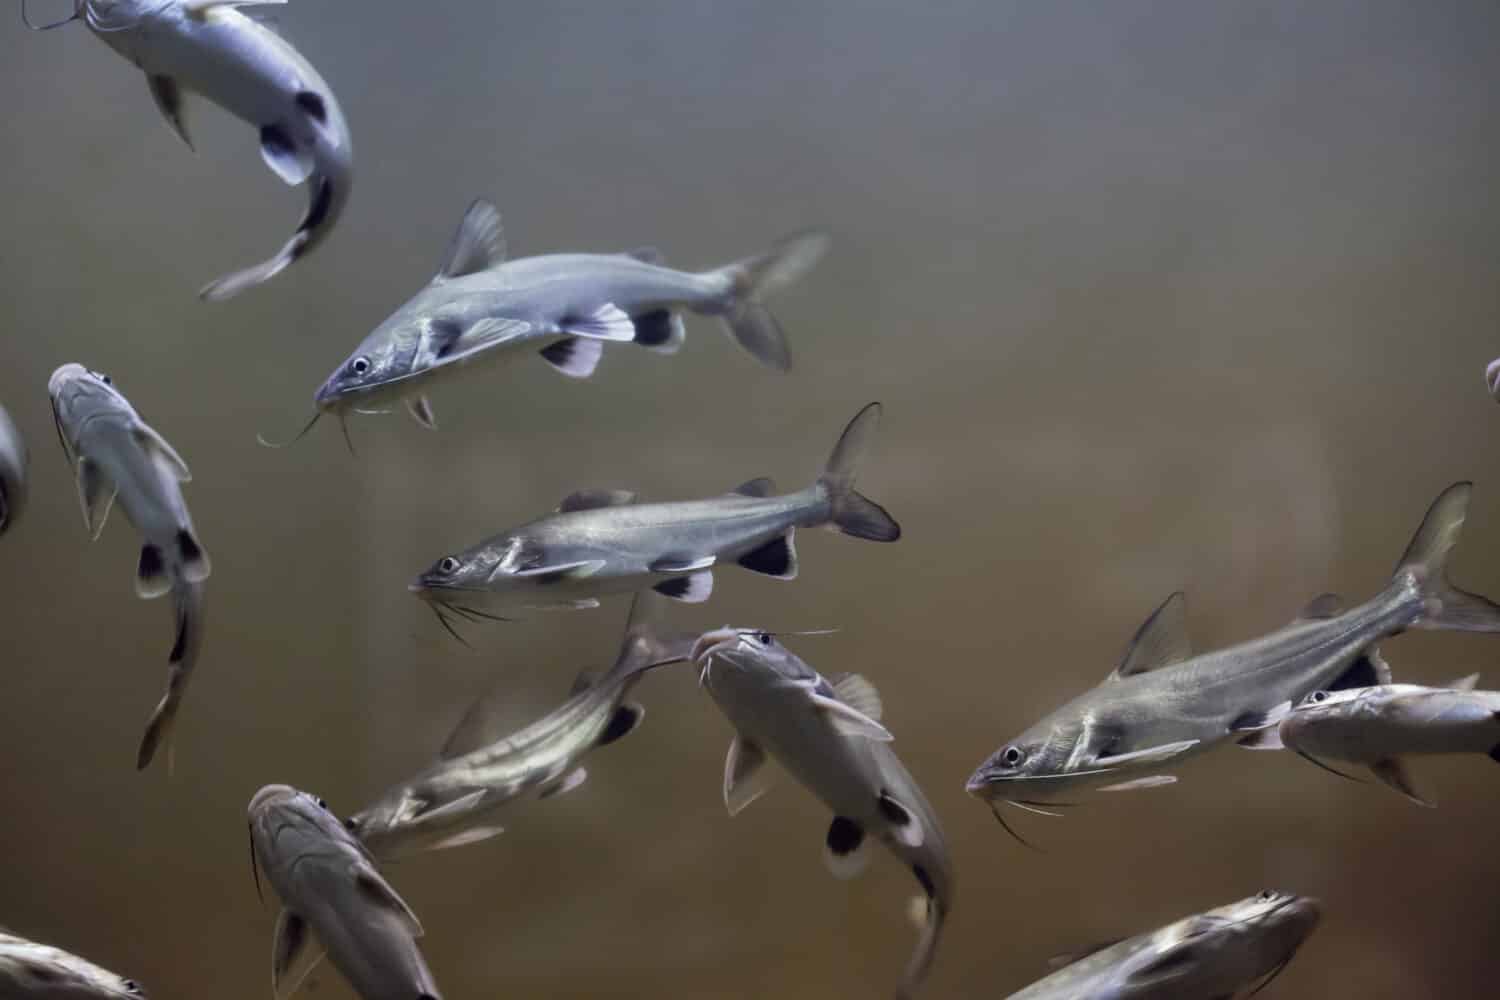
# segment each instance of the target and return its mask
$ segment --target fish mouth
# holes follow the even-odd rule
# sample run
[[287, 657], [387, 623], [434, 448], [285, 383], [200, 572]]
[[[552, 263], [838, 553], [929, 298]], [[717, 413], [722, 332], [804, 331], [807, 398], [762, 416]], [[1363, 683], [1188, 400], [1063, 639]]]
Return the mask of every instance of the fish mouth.
[[743, 630], [726, 626], [722, 628], [704, 633], [695, 642], [689, 655], [691, 660], [701, 666], [711, 657], [722, 654], [738, 646]]

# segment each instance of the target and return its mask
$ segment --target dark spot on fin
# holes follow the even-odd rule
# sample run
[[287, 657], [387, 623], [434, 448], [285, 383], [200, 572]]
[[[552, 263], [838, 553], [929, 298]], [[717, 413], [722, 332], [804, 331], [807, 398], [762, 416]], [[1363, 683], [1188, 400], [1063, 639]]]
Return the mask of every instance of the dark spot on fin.
[[601, 746], [611, 744], [633, 731], [640, 723], [645, 713], [642, 706], [629, 703], [618, 706], [598, 741]]
[[797, 568], [795, 553], [791, 543], [791, 533], [773, 539], [739, 558], [739, 565], [754, 572], [783, 579], [790, 579], [796, 576]]
[[[325, 177], [318, 177], [316, 181], [316, 188], [306, 216], [299, 227], [299, 231], [306, 233], [319, 227], [325, 222], [331, 208], [333, 199], [333, 183]], [[301, 249], [296, 252], [300, 255]]]
[[881, 814], [891, 823], [898, 826], [907, 826], [914, 822], [913, 818], [906, 808], [886, 793], [882, 793], [877, 801]]
[[[1496, 744], [1489, 752], [1489, 756], [1495, 761], [1500, 762], [1500, 744]], [[1496, 714], [1500, 716], [1500, 713]]]
[[138, 565], [137, 589], [144, 596], [156, 596], [167, 590], [166, 569], [161, 550], [153, 545], [147, 544], [142, 547]]
[[864, 831], [856, 822], [841, 816], [835, 816], [829, 828], [826, 838], [827, 847], [834, 856], [842, 858], [854, 853], [860, 846], [864, 838]]
[[575, 378], [586, 378], [593, 374], [603, 354], [603, 342], [587, 338], [569, 337], [558, 341], [540, 350], [539, 355], [562, 374]]
[[652, 589], [664, 596], [671, 598], [680, 599], [687, 594], [690, 588], [690, 577], [683, 577], [661, 582]]
[[775, 482], [769, 477], [758, 477], [741, 484], [731, 491], [731, 495], [736, 495], [748, 497], [763, 498], [771, 496], [775, 493]]
[[294, 97], [295, 105], [319, 124], [327, 125], [327, 109], [323, 98], [315, 92], [309, 91], [301, 91]]
[[188, 618], [185, 607], [179, 606], [176, 616], [176, 635], [172, 649], [169, 656], [169, 663], [179, 663], [184, 658], [187, 635]]
[[709, 571], [705, 570], [686, 576], [672, 578], [657, 584], [652, 589], [664, 596], [687, 603], [699, 603], [707, 600], [711, 595], [713, 587], [713, 574]]
[[1367, 654], [1362, 653], [1326, 690], [1333, 691], [1354, 689], [1375, 686], [1381, 683], [1378, 670]]
[[197, 562], [203, 560], [203, 554], [196, 541], [188, 531], [180, 530], [177, 534], [177, 542], [179, 553], [185, 562]]
[[666, 310], [657, 310], [631, 317], [635, 328], [634, 342], [649, 348], [663, 345], [673, 340], [674, 330], [671, 311]]
[[1276, 713], [1272, 711], [1247, 711], [1234, 719], [1229, 726], [1229, 732], [1247, 732], [1260, 730], [1268, 726]]
[[915, 864], [911, 866], [913, 874], [925, 892], [930, 898], [936, 895], [935, 885], [930, 875], [922, 865]]

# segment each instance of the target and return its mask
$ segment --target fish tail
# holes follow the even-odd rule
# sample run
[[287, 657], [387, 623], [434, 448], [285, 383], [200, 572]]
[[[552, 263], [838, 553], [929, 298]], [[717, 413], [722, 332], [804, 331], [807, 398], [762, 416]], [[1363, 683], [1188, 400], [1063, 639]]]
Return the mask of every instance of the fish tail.
[[831, 507], [830, 521], [843, 533], [862, 539], [883, 542], [895, 542], [901, 535], [900, 526], [885, 509], [854, 489], [856, 467], [874, 434], [878, 423], [881, 407], [879, 403], [870, 403], [856, 415], [843, 432], [818, 480], [818, 484], [824, 489]]
[[200, 290], [199, 297], [206, 301], [225, 301], [274, 278], [305, 254], [320, 240], [337, 215], [345, 194], [345, 186], [326, 174], [317, 174], [311, 179], [310, 198], [308, 209], [293, 235], [276, 255], [253, 266], [227, 274], [210, 282]]
[[935, 957], [939, 938], [945, 917], [945, 907], [936, 897], [922, 895], [912, 897], [910, 904], [910, 915], [919, 928], [919, 939], [906, 968], [897, 995], [898, 1000], [911, 1000], [929, 972]]
[[148, 721], [138, 752], [136, 769], [143, 770], [151, 763], [160, 747], [167, 747], [168, 775], [174, 770], [172, 735], [178, 710], [187, 684], [197, 660], [202, 637], [202, 588], [195, 584], [183, 584], [173, 589], [176, 606], [176, 636], [170, 656], [167, 688]]
[[765, 296], [800, 279], [825, 253], [829, 244], [828, 236], [818, 232], [806, 232], [785, 239], [768, 252], [732, 263], [712, 273], [726, 281], [728, 288], [724, 298], [711, 310], [721, 316], [731, 337], [762, 363], [779, 371], [788, 371], [791, 366], [790, 351], [778, 322], [762, 300]]
[[1500, 632], [1500, 606], [1482, 596], [1464, 591], [1451, 584], [1447, 577], [1448, 557], [1458, 540], [1467, 512], [1472, 486], [1470, 482], [1458, 482], [1446, 489], [1432, 504], [1398, 565], [1393, 578], [1394, 585], [1401, 587], [1413, 584], [1423, 604], [1413, 626], [1424, 629], [1481, 632]]

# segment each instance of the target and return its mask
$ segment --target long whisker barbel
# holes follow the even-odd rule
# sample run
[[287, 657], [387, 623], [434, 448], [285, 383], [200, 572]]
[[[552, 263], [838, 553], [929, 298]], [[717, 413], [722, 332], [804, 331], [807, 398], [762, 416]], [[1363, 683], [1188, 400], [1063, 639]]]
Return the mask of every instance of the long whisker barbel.
[[67, 18], [39, 25], [31, 22], [28, 11], [28, 0], [21, 0], [21, 15], [23, 23], [28, 29], [38, 32], [49, 31], [63, 26], [76, 20], [80, 20], [82, 16], [82, 0], [76, 1], [74, 12]]
[[275, 443], [267, 439], [261, 434], [257, 433], [257, 441], [261, 446], [274, 449], [280, 449], [288, 447], [298, 442], [307, 434], [323, 415], [322, 411], [318, 411], [313, 416], [293, 438], [281, 443]]

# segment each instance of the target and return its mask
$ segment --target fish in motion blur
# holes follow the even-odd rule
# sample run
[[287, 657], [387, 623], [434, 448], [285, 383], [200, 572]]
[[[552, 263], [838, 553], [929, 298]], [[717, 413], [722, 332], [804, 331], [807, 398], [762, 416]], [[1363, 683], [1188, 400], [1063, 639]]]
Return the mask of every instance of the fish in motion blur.
[[257, 791], [248, 808], [252, 866], [264, 870], [283, 905], [275, 929], [271, 985], [277, 1000], [290, 996], [325, 954], [363, 1000], [438, 1000], [439, 993], [416, 942], [424, 932], [415, 914], [378, 871], [370, 855], [318, 798], [285, 785], [269, 785]]
[[372, 332], [315, 393], [318, 412], [374, 411], [399, 399], [423, 426], [436, 426], [426, 392], [439, 381], [481, 366], [535, 352], [564, 375], [580, 378], [592, 375], [608, 342], [633, 342], [661, 353], [674, 353], [684, 341], [683, 310], [721, 317], [733, 339], [759, 360], [778, 371], [790, 369], [790, 353], [779, 325], [762, 299], [801, 278], [825, 252], [828, 238], [814, 232], [789, 238], [768, 252], [706, 272], [692, 273], [668, 268], [658, 250], [642, 249], [613, 254], [557, 254], [507, 260], [500, 217], [493, 204], [480, 200], [469, 207], [434, 279]]
[[1176, 781], [1159, 771], [1219, 743], [1263, 729], [1282, 705], [1319, 688], [1340, 689], [1390, 682], [1390, 674], [1374, 643], [1410, 628], [1486, 632], [1500, 631], [1500, 608], [1487, 599], [1458, 589], [1447, 582], [1446, 565], [1466, 517], [1471, 484], [1458, 483], [1445, 490], [1433, 503], [1385, 589], [1365, 603], [1348, 610], [1333, 594], [1318, 598], [1290, 625], [1250, 642], [1194, 657], [1189, 650], [1181, 593], [1172, 595], [1141, 627], [1118, 666], [1103, 683], [1048, 716], [988, 758], [969, 778], [968, 791], [992, 804], [1010, 802], [1034, 809], [1086, 788], [1104, 786], [1105, 791], [1147, 787]]
[[504, 832], [493, 820], [494, 812], [531, 792], [540, 800], [570, 791], [585, 781], [586, 772], [579, 762], [597, 747], [613, 743], [636, 729], [644, 715], [644, 707], [624, 700], [644, 673], [654, 668], [687, 659], [696, 636], [659, 637], [650, 626], [648, 605], [656, 599], [645, 593], [635, 598], [620, 651], [610, 669], [597, 679], [586, 673], [579, 675], [573, 694], [563, 705], [531, 725], [511, 734], [495, 731], [496, 698], [482, 697], [469, 711], [444, 746], [438, 762], [414, 778], [394, 787], [345, 824], [377, 858], [395, 857], [422, 850], [446, 848], [480, 841]]
[[1406, 756], [1468, 753], [1483, 754], [1500, 762], [1500, 692], [1474, 690], [1479, 677], [1476, 673], [1444, 687], [1392, 684], [1347, 690], [1311, 692], [1274, 724], [1242, 740], [1242, 745], [1257, 749], [1290, 749], [1314, 761], [1333, 760], [1366, 766], [1380, 780], [1420, 806], [1433, 804], [1416, 791], [1402, 759]]
[[351, 189], [353, 152], [348, 127], [331, 89], [309, 62], [276, 32], [241, 9], [280, 4], [286, 0], [78, 0], [73, 19], [82, 19], [99, 39], [145, 73], [151, 96], [174, 133], [192, 148], [185, 117], [187, 94], [196, 93], [257, 128], [263, 160], [288, 185], [309, 185], [309, 206], [292, 237], [277, 254], [263, 262], [216, 279], [200, 291], [202, 298], [222, 301], [273, 278], [324, 240], [339, 216]]
[[1008, 1000], [1226, 1000], [1253, 984], [1258, 992], [1290, 962], [1317, 924], [1321, 913], [1316, 899], [1268, 889], [1255, 896], [1179, 920], [1160, 929], [1059, 958], [1068, 965], [1013, 995]]
[[821, 475], [812, 485], [796, 493], [774, 496], [770, 479], [753, 479], [726, 495], [705, 500], [639, 504], [632, 493], [602, 490], [583, 491], [567, 497], [553, 514], [495, 536], [467, 550], [442, 558], [418, 577], [409, 589], [435, 606], [462, 609], [470, 602], [525, 608], [596, 608], [599, 596], [650, 589], [681, 602], [705, 602], [713, 590], [713, 566], [730, 563], [782, 580], [794, 579], [799, 569], [793, 541], [796, 528], [831, 525], [845, 534], [872, 541], [893, 542], [900, 537], [900, 527], [885, 510], [853, 489], [856, 467], [878, 424], [880, 404], [870, 403], [846, 427]]
[[892, 737], [881, 722], [882, 702], [874, 686], [857, 673], [825, 679], [768, 632], [728, 627], [701, 635], [693, 650], [693, 660], [701, 665], [700, 680], [736, 731], [725, 764], [722, 795], [732, 817], [764, 793], [766, 758], [773, 757], [835, 814], [825, 837], [825, 861], [836, 878], [851, 878], [867, 864], [869, 842], [879, 840], [915, 877], [924, 892], [912, 908], [922, 930], [897, 995], [904, 998], [914, 995], [933, 963], [941, 929], [953, 901], [952, 867], [942, 829], [928, 801], [890, 746]]
[[170, 750], [172, 731], [182, 696], [197, 661], [202, 635], [202, 585], [211, 572], [208, 556], [199, 543], [179, 485], [192, 479], [188, 467], [161, 435], [147, 424], [114, 386], [110, 377], [71, 362], [56, 369], [48, 385], [57, 430], [66, 458], [75, 471], [85, 524], [92, 538], [98, 539], [116, 497], [128, 518], [144, 538], [135, 581], [137, 596], [148, 599], [173, 594], [177, 635], [169, 659], [169, 678], [166, 692], [149, 721], [138, 753], [137, 768], [144, 769], [164, 742]]
[[138, 982], [120, 976], [66, 951], [27, 940], [0, 929], [0, 996], [7, 1000], [141, 1000], [148, 995]]
[[19, 517], [24, 508], [27, 495], [27, 471], [29, 456], [23, 437], [4, 409], [0, 406], [0, 536], [9, 530]]

